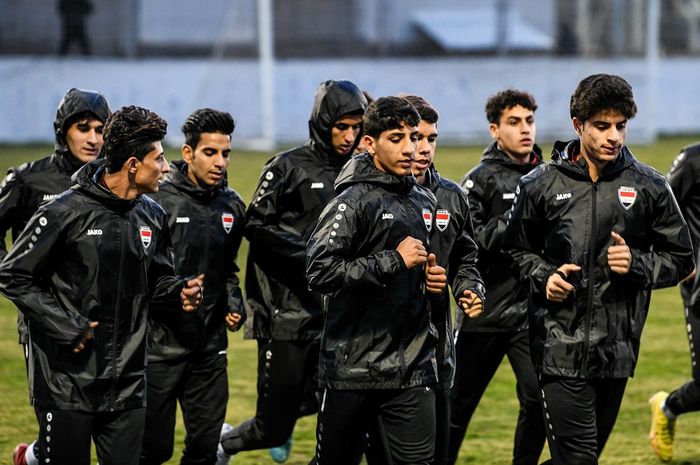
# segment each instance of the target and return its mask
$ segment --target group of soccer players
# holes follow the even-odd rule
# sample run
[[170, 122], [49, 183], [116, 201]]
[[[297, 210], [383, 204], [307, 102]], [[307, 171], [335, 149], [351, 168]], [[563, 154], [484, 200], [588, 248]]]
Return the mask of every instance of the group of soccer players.
[[[364, 455], [368, 464], [454, 464], [472, 415], [503, 357], [507, 355], [516, 376], [520, 408], [513, 447], [514, 464], [537, 464], [546, 438], [553, 464], [596, 464], [614, 425], [628, 378], [633, 376], [651, 290], [683, 281], [691, 350], [696, 329], [693, 244], [700, 229], [695, 147], [681, 153], [668, 180], [633, 156], [625, 144], [627, 125], [637, 111], [631, 87], [621, 76], [597, 74], [582, 79], [571, 96], [570, 111], [575, 139], [555, 143], [551, 159], [546, 161], [536, 143], [535, 97], [512, 88], [492, 95], [485, 106], [492, 142], [460, 185], [439, 175], [435, 162], [439, 113], [424, 97], [403, 94], [372, 100], [353, 82], [328, 80], [319, 85], [309, 120], [309, 141], [266, 162], [249, 206], [226, 183], [235, 122], [229, 113], [208, 108], [195, 110], [183, 124], [182, 159], [168, 164], [161, 148], [168, 124], [149, 109], [129, 105], [111, 113], [103, 94], [71, 88], [60, 103], [55, 117], [56, 150], [51, 156], [10, 170], [0, 190], [0, 229], [12, 231], [13, 246], [0, 262], [0, 291], [19, 307], [20, 342], [25, 346], [31, 400], [40, 426], [37, 441], [16, 447], [13, 464], [89, 464], [92, 440], [101, 464], [162, 464], [172, 457], [177, 403], [187, 429], [181, 464], [226, 464], [237, 452], [267, 448], [276, 462], [288, 459], [296, 418], [317, 413], [317, 446], [311, 464], [358, 464]], [[228, 398], [227, 333], [245, 326], [246, 335], [259, 343], [256, 416], [235, 426], [224, 422]], [[670, 395], [660, 393], [652, 397], [652, 446], [661, 460], [670, 460], [676, 416], [700, 408], [700, 377]], [[243, 294], [238, 277], [237, 252], [244, 236], [250, 243]], [[451, 308], [453, 300], [458, 308], [455, 328]]]

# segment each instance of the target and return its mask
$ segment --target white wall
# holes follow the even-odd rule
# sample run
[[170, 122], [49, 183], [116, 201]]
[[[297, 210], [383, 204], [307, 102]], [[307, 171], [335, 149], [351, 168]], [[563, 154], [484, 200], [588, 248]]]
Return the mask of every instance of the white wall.
[[[537, 121], [540, 140], [572, 136], [568, 111], [569, 97], [580, 79], [589, 74], [602, 72], [619, 74], [628, 79], [634, 89], [640, 113], [630, 126], [630, 141], [642, 142], [654, 126], [664, 133], [700, 133], [700, 100], [695, 77], [700, 75], [700, 60], [672, 59], [660, 61], [657, 79], [651, 79], [647, 66], [643, 60], [586, 60], [522, 57], [500, 59], [312, 60], [292, 60], [277, 63], [275, 75], [275, 125], [279, 142], [296, 142], [307, 138], [307, 121], [317, 84], [327, 79], [350, 79], [376, 97], [404, 92], [416, 93], [429, 99], [440, 112], [440, 137], [443, 142], [482, 142], [488, 138], [483, 107], [488, 96], [509, 86], [531, 91], [538, 101]], [[170, 141], [179, 143], [179, 126], [188, 114], [196, 108], [207, 106], [229, 111], [238, 122], [235, 136], [239, 144], [258, 138], [261, 134], [258, 66], [254, 60], [131, 60], [32, 58], [0, 59], [0, 142], [53, 141], [52, 122], [56, 106], [64, 92], [72, 86], [100, 90], [106, 95], [113, 109], [130, 104], [137, 104], [154, 110], [169, 121]]]

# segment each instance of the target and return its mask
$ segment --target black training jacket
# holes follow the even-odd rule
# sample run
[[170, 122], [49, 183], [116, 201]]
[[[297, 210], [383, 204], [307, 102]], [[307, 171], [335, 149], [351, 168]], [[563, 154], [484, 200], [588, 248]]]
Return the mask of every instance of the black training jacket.
[[[322, 325], [322, 313], [320, 299], [309, 292], [305, 271], [306, 243], [316, 225], [320, 212], [335, 195], [333, 184], [347, 158], [336, 154], [331, 147], [331, 128], [341, 115], [363, 111], [367, 100], [357, 87], [345, 81], [327, 81], [318, 93], [309, 123], [310, 139], [306, 145], [277, 155], [264, 166], [254, 197], [247, 210], [245, 235], [250, 244], [247, 265], [245, 286], [252, 322], [252, 331], [247, 336], [258, 339], [295, 340], [311, 340], [319, 338]], [[359, 143], [359, 135], [354, 146]]]
[[479, 318], [471, 319], [458, 316], [458, 326], [462, 331], [477, 332], [507, 332], [527, 329], [527, 289], [520, 284], [518, 274], [514, 271], [511, 257], [502, 250], [501, 246], [508, 219], [520, 178], [542, 162], [541, 150], [536, 145], [530, 157], [530, 163], [520, 164], [513, 160], [493, 142], [483, 152], [480, 163], [467, 173], [460, 184], [467, 190], [474, 229], [474, 239], [479, 247], [478, 266], [486, 288], [486, 301], [483, 314]]
[[[518, 264], [522, 277], [529, 282], [531, 354], [536, 371], [550, 375], [581, 378], [625, 378], [633, 375], [638, 356], [640, 340], [649, 305], [651, 289], [673, 286], [693, 270], [693, 252], [690, 234], [666, 179], [655, 170], [641, 163], [624, 147], [615, 161], [608, 163], [596, 183], [591, 181], [584, 157], [572, 160], [579, 152], [579, 140], [555, 143], [552, 162], [541, 166], [521, 179], [519, 190], [505, 237], [505, 247]], [[563, 263], [579, 264], [582, 270], [569, 276], [569, 281], [576, 286], [576, 290], [565, 302], [557, 303], [545, 300], [545, 287], [548, 277]], [[630, 272], [624, 276], [611, 272], [607, 260], [607, 248], [614, 244], [610, 231], [619, 232], [632, 252]]]
[[197, 311], [192, 313], [173, 311], [180, 307], [166, 311], [152, 311], [149, 316], [149, 361], [174, 360], [190, 354], [213, 354], [227, 349], [227, 333], [224, 321], [225, 315], [230, 311], [246, 316], [238, 278], [236, 274], [239, 270], [235, 261], [242, 238], [244, 222], [245, 206], [239, 195], [227, 186], [225, 180], [218, 186], [208, 189], [197, 186], [187, 176], [188, 164], [180, 160], [172, 163], [170, 172], [152, 197], [165, 209], [172, 240], [175, 271], [178, 276], [193, 276], [205, 272], [205, 290], [203, 299]]
[[425, 268], [421, 266], [408, 269], [396, 248], [404, 238], [411, 236], [427, 243], [436, 204], [435, 196], [427, 189], [418, 186], [411, 177], [402, 178], [384, 173], [375, 167], [371, 158], [365, 153], [353, 158], [343, 169], [335, 185], [339, 194], [323, 211], [316, 228], [308, 243], [307, 272], [310, 288], [325, 295], [325, 319], [321, 344], [319, 376], [321, 386], [335, 390], [350, 389], [400, 389], [437, 383], [436, 351], [436, 331], [430, 320], [430, 309], [425, 289]]
[[[699, 249], [700, 239], [700, 144], [694, 144], [684, 148], [674, 161], [667, 177], [683, 215], [688, 225], [696, 253]], [[692, 290], [693, 282], [681, 284], [681, 293], [687, 306]]]
[[[38, 160], [26, 163], [16, 168], [10, 168], [0, 187], [0, 238], [0, 261], [7, 253], [4, 237], [10, 229], [13, 243], [22, 231], [40, 204], [55, 197], [70, 187], [72, 174], [82, 166], [82, 162], [69, 151], [65, 137], [66, 125], [73, 116], [89, 110], [104, 123], [110, 112], [106, 100], [101, 94], [72, 88], [64, 97], [58, 106], [54, 120], [55, 150], [53, 154]], [[20, 314], [18, 321], [19, 343], [27, 343], [26, 326]]]
[[[436, 168], [432, 165], [426, 175], [426, 181], [423, 185], [436, 195], [437, 205], [430, 232], [430, 251], [436, 254], [438, 264], [446, 269], [451, 288], [457, 300], [466, 289], [473, 291], [484, 301], [485, 297], [484, 285], [476, 265], [478, 253], [477, 246], [472, 238], [474, 234], [471, 218], [469, 202], [465, 191], [456, 183], [440, 176]], [[452, 322], [451, 301], [449, 292], [444, 292], [438, 295], [427, 293], [430, 300], [432, 321], [438, 333], [437, 354], [440, 387], [449, 391], [453, 382], [455, 370], [455, 352]], [[457, 313], [462, 315], [462, 310], [458, 309]]]
[[[182, 312], [176, 305], [184, 281], [175, 278], [168, 250], [169, 242], [165, 212], [154, 201], [144, 196], [134, 200], [121, 199], [96, 183], [102, 172], [102, 159], [90, 163], [76, 173], [77, 185], [39, 208], [0, 266], [0, 291], [17, 305], [28, 321], [30, 340], [29, 370], [31, 398], [37, 408], [95, 412], [107, 412], [146, 407], [146, 351], [147, 315], [149, 303]], [[94, 336], [78, 354], [71, 351], [87, 330], [89, 321], [98, 321]]]

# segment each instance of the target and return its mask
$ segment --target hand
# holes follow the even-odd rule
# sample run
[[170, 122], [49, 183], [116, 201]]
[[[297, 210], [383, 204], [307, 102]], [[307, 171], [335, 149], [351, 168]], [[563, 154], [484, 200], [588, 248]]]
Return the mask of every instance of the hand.
[[230, 312], [225, 315], [225, 325], [229, 331], [235, 331], [239, 329], [239, 324], [242, 320], [242, 316], [238, 313]]
[[74, 346], [73, 351], [75, 353], [82, 351], [85, 347], [88, 341], [94, 338], [94, 334], [93, 329], [98, 326], [99, 323], [96, 321], [89, 321], [88, 328], [83, 335], [83, 338]]
[[406, 236], [399, 244], [396, 249], [401, 256], [407, 268], [410, 269], [423, 264], [426, 263], [428, 254], [422, 242], [421, 241], [410, 236]]
[[483, 313], [483, 303], [477, 294], [469, 290], [466, 290], [463, 292], [463, 296], [459, 297], [458, 302], [459, 305], [466, 315], [470, 318], [475, 318]]
[[[556, 272], [549, 276], [546, 285], [546, 299], [555, 302], [562, 302], [567, 299], [569, 295], [575, 288], [573, 285], [566, 280], [571, 272], [577, 272], [581, 270], [581, 267], [575, 264], [568, 263], [559, 267]], [[562, 273], [565, 276], [561, 276]]]
[[608, 264], [612, 272], [622, 275], [628, 274], [631, 265], [632, 257], [629, 246], [627, 246], [623, 237], [612, 230], [611, 235], [614, 241], [614, 245], [609, 247], [607, 256], [608, 260]]
[[189, 280], [183, 288], [180, 295], [182, 303], [182, 307], [185, 312], [191, 312], [196, 310], [201, 302], [203, 297], [204, 287], [204, 281], [205, 275], [201, 274], [195, 278]]
[[436, 254], [430, 253], [427, 259], [427, 265], [425, 271], [426, 278], [425, 279], [427, 291], [436, 294], [440, 294], [447, 287], [447, 277], [445, 268], [439, 266], [436, 262]]

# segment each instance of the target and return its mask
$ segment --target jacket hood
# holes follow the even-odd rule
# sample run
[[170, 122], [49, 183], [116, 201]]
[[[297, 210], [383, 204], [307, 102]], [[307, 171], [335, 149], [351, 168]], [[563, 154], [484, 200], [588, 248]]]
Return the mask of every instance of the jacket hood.
[[[552, 163], [559, 168], [575, 175], [586, 179], [590, 179], [587, 163], [583, 156], [577, 156], [580, 152], [580, 141], [579, 138], [568, 141], [555, 141], [552, 152]], [[599, 178], [603, 179], [616, 174], [632, 165], [635, 161], [634, 157], [627, 147], [623, 146], [617, 158], [605, 166]]]
[[88, 111], [93, 113], [98, 119], [104, 123], [111, 114], [106, 98], [101, 93], [93, 91], [71, 88], [63, 97], [57, 108], [53, 124], [55, 136], [55, 149], [57, 153], [62, 155], [69, 154], [66, 139], [67, 124], [71, 118], [83, 112]]
[[225, 173], [221, 181], [218, 185], [211, 188], [205, 188], [195, 184], [191, 180], [188, 176], [189, 165], [183, 160], [176, 160], [170, 163], [171, 170], [166, 175], [164, 179], [172, 184], [179, 190], [186, 193], [198, 201], [206, 202], [217, 195], [221, 189], [227, 187], [227, 178]]
[[[356, 85], [349, 81], [339, 81], [329, 80], [322, 83], [319, 87], [316, 94], [313, 108], [308, 122], [311, 147], [328, 156], [330, 162], [343, 163], [348, 160], [336, 154], [332, 148], [331, 131], [334, 123], [342, 116], [348, 114], [363, 114], [367, 106], [367, 101], [363, 93]], [[353, 145], [351, 152], [359, 145], [362, 132], [361, 130]]]
[[104, 164], [104, 159], [99, 158], [88, 163], [81, 167], [78, 171], [74, 173], [71, 179], [72, 189], [79, 190], [88, 196], [97, 200], [108, 208], [121, 212], [127, 211], [134, 207], [140, 200], [140, 197], [129, 200], [121, 198], [102, 185], [100, 181], [105, 171]]
[[390, 190], [409, 190], [415, 183], [413, 176], [400, 177], [383, 172], [374, 165], [372, 158], [368, 153], [363, 153], [354, 156], [345, 164], [337, 178], [334, 186], [337, 193], [340, 193], [349, 187], [354, 184], [364, 183], [376, 185], [380, 185]]
[[[493, 161], [505, 165], [513, 165], [524, 166], [511, 158], [501, 149], [498, 146], [497, 142], [494, 141], [486, 147], [483, 152], [481, 157], [481, 161]], [[543, 158], [541, 148], [535, 143], [531, 155], [529, 166], [535, 166], [541, 163]]]

